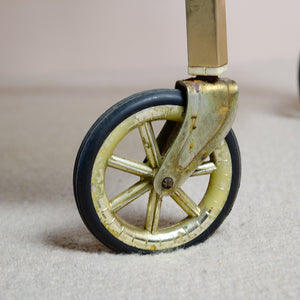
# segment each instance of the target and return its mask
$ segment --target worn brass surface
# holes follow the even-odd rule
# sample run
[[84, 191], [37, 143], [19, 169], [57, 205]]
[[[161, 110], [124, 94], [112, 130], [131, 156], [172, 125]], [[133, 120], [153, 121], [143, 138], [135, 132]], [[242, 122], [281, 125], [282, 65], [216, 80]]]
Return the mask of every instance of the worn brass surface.
[[[236, 83], [229, 79], [223, 79], [213, 78], [213, 82], [209, 82], [198, 79], [191, 79], [184, 81], [179, 81], [176, 86], [187, 93], [187, 109], [184, 121], [176, 139], [170, 148], [163, 162], [154, 179], [154, 188], [158, 194], [169, 195], [174, 193], [196, 169], [200, 162], [204, 161], [209, 155], [225, 137], [231, 128], [234, 120], [237, 108], [238, 90]], [[174, 183], [172, 189], [164, 189], [161, 183], [166, 176], [172, 178]]]
[[[174, 224], [163, 227], [159, 226], [161, 207], [164, 197], [158, 194], [153, 187], [153, 181], [157, 168], [164, 162], [164, 156], [160, 151], [153, 133], [151, 124], [157, 120], [167, 120], [171, 123], [179, 124], [183, 122], [185, 111], [183, 107], [167, 105], [149, 108], [136, 113], [119, 124], [109, 135], [99, 150], [93, 168], [91, 182], [91, 189], [94, 206], [100, 220], [110, 233], [125, 244], [141, 249], [150, 250], [163, 250], [177, 247], [191, 241], [207, 229], [217, 217], [226, 202], [230, 188], [232, 175], [231, 157], [226, 141], [222, 141], [210, 156], [210, 160], [197, 168], [194, 175], [207, 174], [210, 178], [206, 192], [202, 196], [197, 193], [190, 197], [179, 187], [171, 197], [188, 216]], [[147, 163], [134, 161], [125, 157], [118, 156], [114, 154], [115, 149], [122, 139], [133, 130], [139, 131], [147, 158]], [[120, 171], [125, 176], [132, 174], [136, 175], [136, 183], [112, 199], [107, 198], [105, 176], [107, 168], [113, 168]], [[125, 206], [146, 193], [149, 193], [147, 208], [144, 227], [140, 227], [130, 224], [121, 217], [119, 213]]]
[[226, 66], [228, 62], [227, 53], [226, 19], [225, 10], [225, 0], [186, 0], [187, 35], [188, 45], [188, 49], [189, 73], [192, 75], [219, 75], [226, 70]]

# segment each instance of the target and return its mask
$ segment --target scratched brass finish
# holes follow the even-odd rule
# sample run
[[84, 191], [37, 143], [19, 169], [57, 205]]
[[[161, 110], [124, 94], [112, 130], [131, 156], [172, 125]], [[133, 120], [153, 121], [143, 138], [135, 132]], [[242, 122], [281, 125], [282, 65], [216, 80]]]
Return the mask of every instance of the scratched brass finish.
[[227, 53], [226, 21], [225, 8], [225, 0], [186, 0], [187, 35], [188, 45], [189, 74], [194, 75], [219, 75], [225, 71], [228, 62]]
[[[176, 191], [195, 170], [200, 162], [204, 161], [207, 157], [227, 135], [232, 126], [237, 109], [238, 91], [237, 85], [234, 81], [227, 79], [219, 79], [215, 78], [212, 82], [203, 81], [196, 78], [177, 82], [177, 87], [183, 90], [187, 93], [187, 109], [184, 121], [178, 135], [170, 148], [164, 161], [156, 175], [154, 181], [154, 187], [157, 193], [161, 195], [170, 195]], [[173, 178], [173, 187], [169, 189], [164, 189], [161, 183], [167, 177]]]
[[[147, 250], [162, 250], [174, 248], [187, 243], [197, 237], [209, 227], [221, 211], [227, 199], [231, 184], [232, 174], [231, 158], [227, 143], [223, 139], [218, 146], [209, 156], [209, 160], [196, 167], [193, 176], [210, 176], [207, 189], [203, 196], [193, 195], [188, 195], [182, 187], [177, 188], [170, 198], [164, 198], [164, 196], [157, 193], [153, 186], [153, 182], [156, 172], [164, 162], [165, 156], [161, 154], [152, 126], [156, 120], [165, 120], [182, 123], [184, 118], [184, 107], [169, 105], [163, 105], [150, 108], [140, 111], [121, 122], [110, 134], [103, 143], [97, 155], [93, 168], [91, 182], [91, 188], [93, 203], [99, 218], [101, 222], [112, 235], [129, 246]], [[148, 162], [139, 162], [114, 154], [115, 148], [132, 131], [138, 132], [144, 148]], [[105, 175], [108, 168], [112, 168], [125, 175], [130, 174], [136, 175], [136, 183], [131, 186], [112, 199], [108, 198], [106, 191]], [[149, 196], [146, 204], [146, 215], [143, 228], [130, 224], [121, 217], [120, 211], [128, 205], [145, 194]], [[159, 227], [163, 201], [173, 201], [187, 216], [173, 224], [163, 227]]]

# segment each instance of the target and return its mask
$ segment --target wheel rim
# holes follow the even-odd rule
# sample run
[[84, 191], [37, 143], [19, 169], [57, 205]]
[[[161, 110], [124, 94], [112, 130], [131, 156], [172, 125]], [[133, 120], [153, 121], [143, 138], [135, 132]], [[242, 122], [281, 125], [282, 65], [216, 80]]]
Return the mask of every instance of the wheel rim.
[[[151, 121], [165, 120], [183, 122], [184, 110], [181, 106], [166, 105], [153, 107], [140, 111], [120, 123], [110, 134], [106, 139], [99, 150], [94, 163], [91, 180], [91, 191], [94, 207], [101, 222], [112, 235], [122, 242], [132, 247], [145, 250], [163, 250], [181, 246], [200, 236], [215, 220], [221, 211], [227, 199], [231, 184], [232, 174], [231, 156], [225, 139], [210, 156], [210, 161], [202, 165], [196, 176], [206, 175], [210, 177], [207, 189], [203, 197], [195, 202], [180, 188], [171, 196], [187, 216], [175, 224], [162, 228], [158, 227], [161, 208], [162, 198], [154, 192], [152, 183], [155, 171], [162, 162], [152, 128]], [[138, 162], [115, 155], [114, 150], [124, 137], [136, 128], [139, 132], [149, 163]], [[138, 176], [140, 180], [120, 194], [112, 199], [108, 198], [105, 186], [105, 176], [107, 168], [112, 168]], [[122, 209], [146, 193], [149, 194], [144, 229], [127, 222], [118, 214]]]

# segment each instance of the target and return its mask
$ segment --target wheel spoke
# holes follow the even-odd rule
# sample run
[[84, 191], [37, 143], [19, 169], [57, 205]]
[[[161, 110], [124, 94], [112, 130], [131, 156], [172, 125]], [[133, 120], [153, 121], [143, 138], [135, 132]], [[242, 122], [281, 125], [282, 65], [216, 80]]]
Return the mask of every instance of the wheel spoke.
[[171, 196], [180, 207], [190, 216], [195, 217], [200, 216], [200, 208], [196, 205], [194, 201], [190, 199], [190, 197], [180, 188], [178, 189], [177, 189], [175, 193], [171, 195]]
[[193, 174], [190, 176], [196, 176], [210, 174], [216, 170], [217, 169], [214, 163], [212, 162], [206, 162], [197, 167]]
[[108, 166], [134, 175], [145, 177], [153, 177], [153, 169], [147, 165], [142, 163], [115, 155], [112, 155], [108, 161]]
[[143, 143], [147, 158], [152, 168], [156, 168], [160, 166], [161, 164], [161, 157], [160, 153], [155, 136], [152, 126], [150, 122], [147, 122], [142, 125], [139, 128], [140, 135]]
[[158, 227], [159, 220], [160, 214], [161, 209], [162, 197], [156, 193], [154, 189], [153, 188], [150, 194], [148, 203], [147, 212], [146, 218], [145, 229], [152, 233], [155, 233]]
[[119, 211], [121, 209], [150, 190], [152, 186], [148, 181], [140, 181], [127, 189], [113, 199], [112, 199], [110, 203], [111, 205], [111, 209], [115, 212]]

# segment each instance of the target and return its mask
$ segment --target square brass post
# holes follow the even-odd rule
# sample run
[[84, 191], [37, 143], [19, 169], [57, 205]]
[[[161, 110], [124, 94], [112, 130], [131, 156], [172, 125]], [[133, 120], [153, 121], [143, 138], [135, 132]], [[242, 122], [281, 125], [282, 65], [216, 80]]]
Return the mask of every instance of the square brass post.
[[187, 35], [188, 45], [188, 56], [189, 66], [188, 70], [189, 74], [194, 75], [217, 76], [227, 70], [227, 65], [228, 61], [227, 54], [226, 19], [225, 10], [225, 0], [186, 0]]

